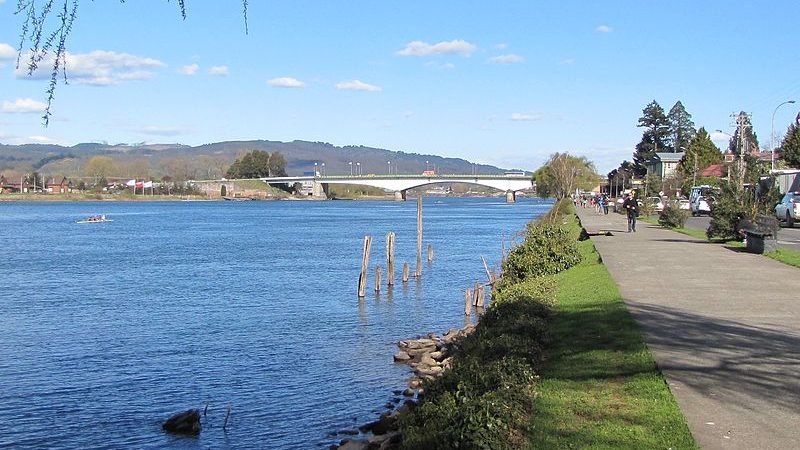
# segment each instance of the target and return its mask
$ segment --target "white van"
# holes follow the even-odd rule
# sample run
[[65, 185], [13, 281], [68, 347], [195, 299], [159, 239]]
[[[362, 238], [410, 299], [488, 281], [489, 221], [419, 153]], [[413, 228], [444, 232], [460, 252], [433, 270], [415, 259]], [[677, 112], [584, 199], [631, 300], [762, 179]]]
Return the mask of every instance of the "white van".
[[692, 187], [689, 199], [691, 214], [695, 216], [702, 214], [710, 215], [711, 213], [714, 197], [718, 193], [718, 189], [709, 185], [698, 186]]

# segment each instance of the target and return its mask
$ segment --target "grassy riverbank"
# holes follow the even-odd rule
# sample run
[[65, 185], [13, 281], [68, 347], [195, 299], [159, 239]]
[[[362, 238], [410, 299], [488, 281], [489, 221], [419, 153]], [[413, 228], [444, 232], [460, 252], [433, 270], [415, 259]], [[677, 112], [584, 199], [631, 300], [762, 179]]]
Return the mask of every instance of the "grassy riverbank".
[[645, 344], [638, 327], [628, 312], [613, 280], [602, 264], [590, 240], [578, 242], [580, 227], [570, 202], [562, 202], [538, 222], [528, 225], [525, 242], [511, 251], [503, 267], [503, 279], [494, 294], [492, 304], [473, 334], [464, 339], [454, 358], [453, 368], [440, 378], [426, 384], [423, 403], [401, 418], [404, 449], [448, 448], [473, 449], [560, 448], [671, 448], [676, 449], [697, 448], [685, 420]]
[[590, 240], [579, 242], [582, 263], [555, 276], [559, 286], [551, 324], [551, 345], [540, 371], [541, 378], [530, 427], [529, 448], [567, 449], [608, 448], [667, 448], [678, 449], [697, 448], [685, 422], [684, 418], [644, 342], [638, 327], [628, 312], [613, 280], [597, 254]]

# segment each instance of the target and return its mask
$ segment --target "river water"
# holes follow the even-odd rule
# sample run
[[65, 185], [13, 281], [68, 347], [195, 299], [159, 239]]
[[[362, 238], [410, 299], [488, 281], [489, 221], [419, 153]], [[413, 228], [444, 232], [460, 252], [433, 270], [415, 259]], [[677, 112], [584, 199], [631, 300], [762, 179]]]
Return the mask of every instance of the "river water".
[[[432, 264], [424, 263], [422, 279], [402, 285], [399, 274], [405, 260], [414, 272], [416, 245], [416, 202], [342, 201], [314, 202], [147, 202], [0, 203], [0, 248], [3, 254], [0, 272], [0, 448], [216, 449], [221, 448], [322, 449], [344, 437], [331, 435], [375, 420], [394, 390], [404, 389], [409, 368], [391, 363], [397, 340], [465, 325], [462, 289], [486, 278], [480, 255], [497, 267], [503, 246], [513, 241], [528, 221], [549, 210], [550, 202], [524, 198], [511, 206], [502, 199], [430, 198], [424, 200], [424, 251], [432, 243], [436, 255]], [[201, 434], [190, 439], [162, 433], [160, 423], [174, 413], [209, 403]], [[376, 262], [385, 268], [385, 234], [391, 230], [397, 234], [397, 286], [374, 294], [372, 277]], [[360, 302], [356, 294], [363, 236], [374, 235], [368, 296]], [[114, 222], [78, 225], [76, 221], [91, 214], [105, 214]], [[222, 429], [228, 405], [231, 409], [227, 429]]]

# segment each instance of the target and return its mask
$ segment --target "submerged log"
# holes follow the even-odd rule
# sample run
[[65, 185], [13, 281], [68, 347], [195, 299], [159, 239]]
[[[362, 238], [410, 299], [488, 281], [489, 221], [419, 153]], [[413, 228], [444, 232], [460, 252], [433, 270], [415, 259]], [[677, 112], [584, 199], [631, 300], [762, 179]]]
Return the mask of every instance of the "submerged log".
[[197, 434], [201, 431], [199, 410], [193, 409], [173, 415], [166, 421], [162, 424], [162, 429], [168, 432], [182, 434]]

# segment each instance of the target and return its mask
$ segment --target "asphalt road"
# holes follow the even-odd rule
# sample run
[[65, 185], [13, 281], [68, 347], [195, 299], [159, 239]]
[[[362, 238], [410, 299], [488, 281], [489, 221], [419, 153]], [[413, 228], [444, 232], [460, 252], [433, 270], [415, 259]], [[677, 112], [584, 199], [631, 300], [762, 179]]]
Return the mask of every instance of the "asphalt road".
[[[800, 251], [800, 225], [796, 224], [791, 228], [786, 228], [784, 223], [778, 234], [778, 243], [779, 247]], [[685, 223], [685, 227], [706, 230], [708, 227], [710, 220], [710, 216], [699, 216], [697, 217], [689, 217]]]

